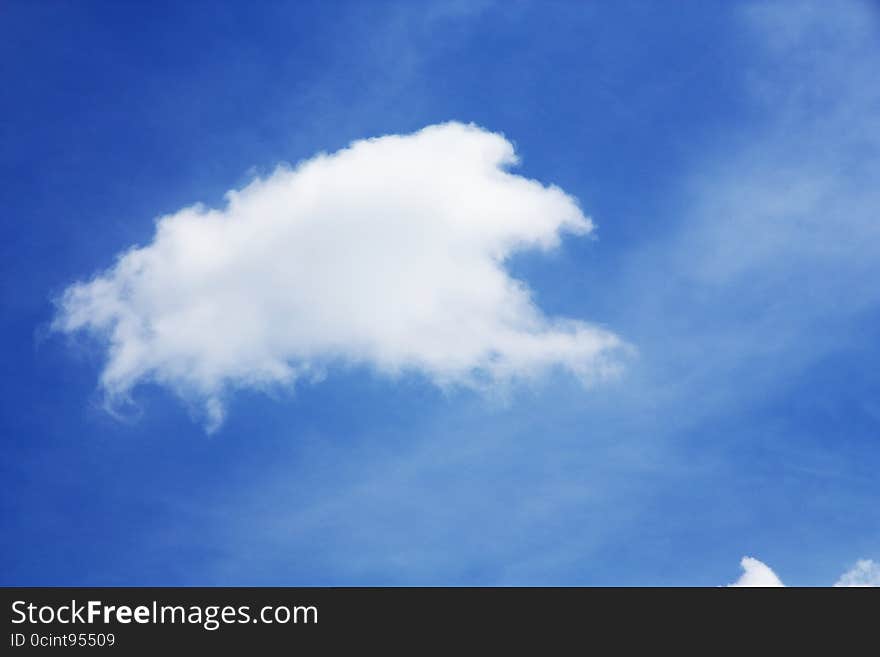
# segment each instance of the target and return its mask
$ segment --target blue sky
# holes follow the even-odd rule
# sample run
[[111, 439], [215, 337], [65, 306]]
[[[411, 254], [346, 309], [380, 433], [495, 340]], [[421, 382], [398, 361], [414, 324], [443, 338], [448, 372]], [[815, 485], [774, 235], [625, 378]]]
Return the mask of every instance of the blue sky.
[[[765, 561], [786, 584], [830, 585], [859, 560], [880, 560], [880, 345], [880, 191], [879, 10], [871, 3], [594, 2], [299, 3], [16, 3], [0, 7], [0, 73], [7, 99], [0, 107], [2, 233], [0, 334], [5, 346], [0, 399], [3, 585], [332, 585], [389, 584], [720, 585], [736, 580], [745, 554]], [[389, 372], [389, 357], [349, 358], [344, 348], [318, 364], [318, 372], [288, 385], [265, 385], [250, 368], [218, 393], [225, 417], [212, 428], [203, 407], [210, 394], [178, 373], [189, 361], [170, 362], [119, 385], [126, 403], [107, 406], [107, 335], [58, 330], [59, 300], [67, 289], [112, 267], [118, 255], [153, 243], [157, 219], [195, 204], [223, 209], [225, 192], [272, 178], [276, 166], [343, 149], [354, 140], [415, 131], [453, 120], [508, 139], [521, 161], [510, 173], [562, 189], [596, 225], [589, 235], [564, 234], [556, 249], [517, 249], [502, 261], [508, 275], [525, 283], [542, 317], [572, 319], [593, 337], [607, 331], [629, 346], [616, 375], [583, 382], [563, 352], [546, 371], [475, 388], [456, 373], [451, 382], [418, 342], [412, 346], [423, 364]], [[302, 278], [322, 310], [345, 287], [324, 270]], [[341, 227], [308, 251], [330, 263], [356, 239]], [[393, 192], [369, 196], [367, 219], [393, 214]], [[451, 137], [416, 149], [419, 165], [442, 160]], [[375, 287], [376, 308], [392, 313], [402, 286]], [[413, 248], [407, 237], [381, 233], [392, 258]], [[445, 189], [443, 174], [419, 198]], [[496, 310], [506, 317], [511, 299], [502, 297]], [[265, 279], [247, 288], [262, 299]], [[498, 213], [509, 199], [499, 187]]]

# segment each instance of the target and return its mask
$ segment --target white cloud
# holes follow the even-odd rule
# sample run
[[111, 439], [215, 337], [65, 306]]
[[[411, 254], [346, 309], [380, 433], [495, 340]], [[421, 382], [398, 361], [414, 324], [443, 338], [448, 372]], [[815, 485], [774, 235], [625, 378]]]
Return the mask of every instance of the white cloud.
[[158, 219], [153, 242], [121, 253], [115, 265], [91, 280], [71, 285], [60, 298], [54, 328], [67, 333], [86, 331], [105, 341], [108, 357], [99, 382], [111, 405], [127, 399], [133, 386], [148, 381], [163, 384], [202, 408], [210, 430], [222, 423], [224, 394], [235, 387], [265, 387], [317, 376], [330, 364], [367, 365], [387, 375], [416, 370], [440, 385], [479, 386], [537, 374], [553, 366], [560, 366], [587, 380], [616, 372], [618, 353], [627, 347], [614, 334], [577, 320], [546, 318], [531, 300], [528, 288], [505, 272], [504, 261], [514, 250], [556, 247], [561, 233], [588, 234], [594, 227], [570, 195], [507, 171], [517, 160], [510, 141], [474, 126], [447, 122], [406, 136], [393, 135], [360, 141], [334, 154], [320, 154], [292, 169], [285, 166], [237, 191], [227, 192], [225, 208], [188, 207]]
[[741, 561], [741, 565], [744, 571], [738, 580], [728, 586], [735, 587], [780, 587], [785, 586], [772, 569], [762, 562], [752, 557], [743, 557]]
[[838, 587], [880, 587], [880, 564], [870, 560], [865, 559], [857, 561], [854, 567], [842, 575], [835, 585]]
[[[751, 557], [745, 557], [740, 561], [744, 572], [737, 581], [728, 586], [732, 587], [780, 587], [785, 586], [773, 570], [761, 561]], [[834, 586], [839, 587], [880, 587], [880, 564], [868, 559], [857, 560], [854, 567], [841, 576]]]

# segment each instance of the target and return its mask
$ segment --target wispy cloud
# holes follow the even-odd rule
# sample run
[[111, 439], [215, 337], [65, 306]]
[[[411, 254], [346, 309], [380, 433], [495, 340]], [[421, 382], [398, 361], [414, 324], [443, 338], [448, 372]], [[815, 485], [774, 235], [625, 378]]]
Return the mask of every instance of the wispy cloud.
[[[747, 4], [738, 13], [737, 33], [750, 50], [740, 69], [746, 119], [700, 149], [680, 176], [676, 199], [680, 209], [677, 226], [659, 238], [630, 250], [623, 268], [623, 290], [612, 282], [607, 287], [614, 297], [631, 299], [615, 322], [638, 339], [644, 363], [660, 358], [664, 384], [683, 399], [698, 389], [703, 403], [693, 412], [710, 412], [716, 393], [724, 405], [732, 398], [751, 398], [770, 387], [777, 390], [795, 380], [792, 375], [843, 346], [841, 327], [880, 303], [880, 288], [868, 282], [880, 278], [880, 191], [870, 181], [880, 176], [880, 90], [873, 82], [880, 57], [878, 13], [862, 2], [841, 2], [832, 9], [825, 2]], [[754, 362], [773, 357], [773, 371], [754, 369]]]
[[856, 562], [852, 569], [842, 575], [835, 585], [839, 587], [880, 587], [880, 564], [868, 559], [864, 559]]
[[415, 370], [442, 386], [454, 384], [477, 386], [534, 375], [557, 365], [586, 380], [614, 373], [622, 341], [610, 332], [576, 320], [546, 318], [532, 302], [527, 287], [506, 273], [504, 260], [516, 250], [555, 248], [562, 233], [589, 234], [594, 226], [565, 192], [508, 172], [517, 161], [512, 145], [503, 137], [476, 127], [448, 122], [404, 136], [395, 135], [360, 141], [333, 155], [320, 155], [228, 193], [225, 208], [189, 207], [159, 219], [152, 243], [124, 252], [113, 267], [89, 281], [72, 285], [60, 299], [55, 328], [65, 332], [89, 331], [107, 343], [107, 361], [100, 382], [111, 404], [126, 398], [137, 383], [148, 381], [164, 384], [204, 409], [209, 431], [222, 422], [224, 394], [233, 388], [284, 385], [320, 376], [328, 364], [367, 365], [389, 375]]

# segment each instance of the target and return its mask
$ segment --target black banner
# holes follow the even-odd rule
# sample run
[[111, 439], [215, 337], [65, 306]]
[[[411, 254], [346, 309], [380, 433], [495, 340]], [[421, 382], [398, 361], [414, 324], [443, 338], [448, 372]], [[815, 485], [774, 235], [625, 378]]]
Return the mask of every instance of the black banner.
[[824, 636], [832, 648], [872, 638], [878, 600], [876, 591], [801, 589], [590, 589], [556, 588], [7, 588], [2, 590], [6, 633], [4, 655], [39, 650], [71, 650], [123, 654], [217, 650], [240, 652], [305, 649], [331, 653], [355, 646], [422, 651], [431, 647], [465, 652], [477, 646], [541, 649], [554, 642], [591, 652], [609, 644], [617, 651], [635, 647], [683, 645], [707, 638], [726, 646], [767, 647], [769, 642], [789, 647], [808, 638], [811, 642]]

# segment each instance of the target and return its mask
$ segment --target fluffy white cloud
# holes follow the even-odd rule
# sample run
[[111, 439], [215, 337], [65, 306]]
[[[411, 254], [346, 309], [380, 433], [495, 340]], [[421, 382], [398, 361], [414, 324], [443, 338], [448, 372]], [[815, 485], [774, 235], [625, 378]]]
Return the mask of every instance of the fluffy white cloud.
[[732, 587], [780, 587], [785, 586], [772, 569], [762, 562], [752, 557], [742, 557], [741, 564], [744, 572], [737, 581], [729, 585]]
[[54, 328], [67, 333], [86, 331], [105, 341], [108, 357], [99, 382], [111, 405], [125, 399], [136, 384], [149, 381], [165, 385], [204, 409], [209, 430], [222, 423], [224, 394], [235, 387], [288, 385], [301, 378], [317, 376], [330, 364], [368, 365], [385, 374], [419, 371], [437, 384], [477, 386], [536, 374], [558, 365], [587, 380], [615, 373], [623, 342], [612, 333], [579, 321], [547, 318], [535, 306], [526, 287], [505, 272], [504, 261], [515, 250], [556, 247], [563, 232], [585, 235], [594, 228], [571, 195], [507, 171], [517, 160], [510, 141], [472, 125], [447, 122], [406, 136], [393, 135], [360, 141], [334, 154], [321, 154], [292, 168], [283, 167], [237, 191], [228, 191], [222, 210], [196, 205], [158, 219], [152, 243], [123, 252], [113, 266], [91, 280], [71, 285], [60, 298]]
[[835, 585], [838, 587], [880, 587], [880, 564], [866, 559], [857, 561], [854, 567], [842, 575]]

